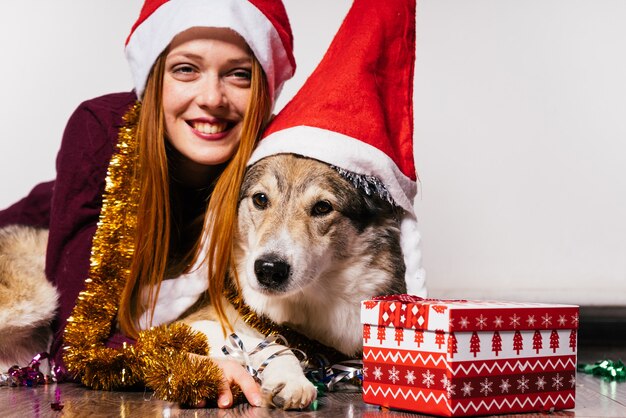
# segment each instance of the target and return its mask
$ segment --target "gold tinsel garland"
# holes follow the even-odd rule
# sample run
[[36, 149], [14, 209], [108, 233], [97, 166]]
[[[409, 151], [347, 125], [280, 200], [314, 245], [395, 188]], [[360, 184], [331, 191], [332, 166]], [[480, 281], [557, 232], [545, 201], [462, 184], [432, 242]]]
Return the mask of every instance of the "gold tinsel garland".
[[130, 367], [136, 357], [132, 347], [116, 350], [106, 348], [104, 343], [111, 333], [125, 281], [127, 277], [134, 248], [134, 238], [132, 233], [136, 224], [136, 210], [139, 192], [134, 176], [134, 170], [137, 164], [136, 127], [141, 105], [135, 104], [124, 116], [124, 124], [118, 135], [117, 153], [112, 156], [107, 174], [102, 207], [97, 229], [93, 239], [89, 275], [85, 283], [85, 290], [80, 293], [76, 304], [68, 321], [64, 334], [64, 361], [69, 372], [80, 379], [84, 385], [97, 389], [110, 389], [127, 387], [139, 383], [141, 379], [136, 369]]
[[[85, 385], [94, 389], [113, 390], [143, 385], [154, 390], [156, 396], [164, 400], [193, 405], [204, 399], [216, 400], [222, 375], [221, 369], [209, 359], [198, 359], [185, 353], [208, 355], [209, 349], [205, 336], [180, 323], [160, 326], [141, 332], [136, 345], [126, 345], [121, 349], [108, 348], [105, 344], [112, 333], [122, 291], [129, 273], [134, 249], [134, 233], [136, 225], [139, 190], [134, 174], [138, 167], [136, 131], [141, 106], [137, 102], [123, 117], [124, 123], [118, 135], [117, 152], [113, 155], [108, 169], [102, 207], [97, 229], [93, 239], [89, 275], [85, 282], [85, 290], [80, 293], [64, 333], [64, 361], [69, 373], [80, 380]], [[283, 326], [278, 325], [266, 318], [258, 316], [245, 304], [234, 286], [229, 284], [226, 290], [226, 296], [248, 324], [264, 335], [281, 334], [289, 341], [291, 347], [300, 349], [309, 354], [323, 354], [332, 362], [346, 358], [342, 354]]]
[[176, 324], [154, 328], [141, 333], [135, 346], [128, 345], [120, 349], [107, 348], [105, 344], [112, 333], [122, 291], [129, 272], [134, 249], [134, 233], [136, 226], [136, 215], [139, 192], [134, 174], [138, 164], [136, 132], [140, 106], [138, 102], [124, 116], [124, 126], [119, 130], [117, 152], [112, 156], [107, 174], [102, 208], [92, 247], [89, 276], [85, 283], [85, 290], [80, 293], [64, 333], [64, 361], [69, 373], [80, 379], [83, 384], [91, 388], [108, 390], [121, 389], [144, 384], [155, 390], [156, 395], [165, 400], [194, 404], [205, 398], [215, 399], [222, 376], [220, 369], [210, 360], [198, 361], [180, 353], [185, 352], [208, 355], [209, 349], [205, 336], [193, 331], [186, 325]]

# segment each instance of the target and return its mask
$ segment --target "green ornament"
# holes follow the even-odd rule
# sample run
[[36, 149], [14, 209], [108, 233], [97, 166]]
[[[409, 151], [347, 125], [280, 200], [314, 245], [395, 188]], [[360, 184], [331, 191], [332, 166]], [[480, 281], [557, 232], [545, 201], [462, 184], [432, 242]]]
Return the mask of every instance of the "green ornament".
[[316, 398], [310, 405], [309, 408], [313, 411], [317, 411], [319, 406], [319, 402]]
[[614, 362], [611, 360], [602, 360], [592, 364], [578, 364], [578, 371], [596, 376], [608, 381], [617, 381], [619, 382], [626, 381], [626, 368], [624, 364], [621, 360]]

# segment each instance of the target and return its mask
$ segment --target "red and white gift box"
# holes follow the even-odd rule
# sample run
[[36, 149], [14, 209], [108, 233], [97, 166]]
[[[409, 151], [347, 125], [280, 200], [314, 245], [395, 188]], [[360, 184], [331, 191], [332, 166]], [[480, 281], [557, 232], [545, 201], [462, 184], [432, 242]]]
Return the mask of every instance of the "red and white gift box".
[[363, 398], [366, 403], [442, 416], [466, 416], [505, 413], [558, 410], [573, 408], [575, 403], [577, 333], [579, 314], [578, 306], [534, 303], [425, 299], [408, 295], [394, 295], [361, 302], [361, 320], [363, 327]]

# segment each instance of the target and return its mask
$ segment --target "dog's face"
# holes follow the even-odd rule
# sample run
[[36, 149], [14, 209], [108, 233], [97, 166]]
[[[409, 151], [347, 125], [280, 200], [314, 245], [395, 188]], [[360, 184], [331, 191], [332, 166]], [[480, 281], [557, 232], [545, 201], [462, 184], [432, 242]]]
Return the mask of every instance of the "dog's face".
[[[379, 237], [372, 234], [365, 240], [360, 238], [368, 227], [378, 222], [392, 222], [394, 215], [392, 206], [379, 198], [365, 195], [344, 178], [334, 169], [319, 161], [288, 154], [282, 154], [262, 159], [248, 170], [241, 191], [238, 213], [238, 235], [235, 248], [240, 282], [243, 286], [267, 296], [287, 296], [317, 286], [316, 292], [328, 292], [334, 284], [324, 283], [324, 278], [333, 276], [332, 271], [349, 268], [354, 261], [354, 254], [370, 253], [379, 245], [388, 245], [389, 236]], [[398, 257], [379, 260], [372, 259], [368, 261], [380, 268], [388, 270], [390, 276], [404, 277], [404, 266], [397, 238], [391, 239], [398, 248]]]

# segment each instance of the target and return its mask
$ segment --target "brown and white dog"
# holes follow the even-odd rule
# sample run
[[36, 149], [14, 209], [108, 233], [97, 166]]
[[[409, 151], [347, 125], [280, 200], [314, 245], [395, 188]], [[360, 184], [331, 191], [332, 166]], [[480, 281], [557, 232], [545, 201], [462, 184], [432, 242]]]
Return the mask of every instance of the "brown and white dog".
[[[235, 245], [239, 286], [246, 304], [259, 315], [264, 315], [276, 323], [287, 325], [307, 336], [350, 356], [360, 353], [362, 346], [362, 326], [360, 322], [360, 301], [380, 294], [406, 293], [404, 260], [400, 244], [399, 209], [375, 194], [368, 195], [357, 187], [336, 169], [319, 161], [290, 154], [280, 154], [262, 159], [248, 169], [241, 190], [238, 214], [238, 232]], [[269, 363], [262, 374], [262, 388], [267, 404], [287, 409], [304, 407], [315, 398], [315, 388], [304, 376], [295, 356], [279, 356]], [[211, 308], [207, 307], [184, 321], [206, 334], [213, 345], [223, 337], [221, 327], [207, 320], [211, 315]], [[235, 323], [235, 330], [249, 348], [254, 347], [261, 336], [238, 320], [233, 310], [229, 316]], [[252, 367], [257, 367], [273, 351], [264, 351], [252, 357]]]
[[[50, 326], [58, 306], [58, 297], [54, 286], [47, 281], [44, 272], [45, 255], [47, 240], [47, 230], [15, 225], [11, 225], [0, 229], [0, 370], [4, 372], [14, 365], [27, 366], [35, 355], [48, 350], [52, 335]], [[42, 365], [42, 371], [46, 372], [47, 362]]]

